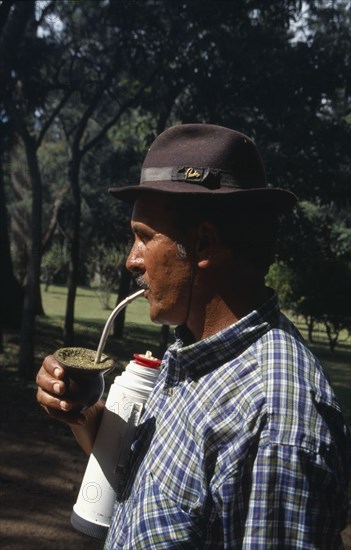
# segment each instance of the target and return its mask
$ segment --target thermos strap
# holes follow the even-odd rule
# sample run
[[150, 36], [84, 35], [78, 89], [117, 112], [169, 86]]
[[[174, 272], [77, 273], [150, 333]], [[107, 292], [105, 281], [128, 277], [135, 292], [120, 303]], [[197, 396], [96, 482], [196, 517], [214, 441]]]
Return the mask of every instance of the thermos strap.
[[139, 423], [143, 408], [143, 403], [133, 403], [129, 417], [127, 423], [125, 432], [118, 455], [114, 472], [118, 477], [123, 476], [124, 472], [128, 459], [135, 432], [135, 430]]

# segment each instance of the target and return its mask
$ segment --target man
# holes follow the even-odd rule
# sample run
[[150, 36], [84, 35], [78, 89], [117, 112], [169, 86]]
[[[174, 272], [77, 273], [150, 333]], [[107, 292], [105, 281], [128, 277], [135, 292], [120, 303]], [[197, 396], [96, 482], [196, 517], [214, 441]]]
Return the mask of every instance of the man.
[[[279, 215], [293, 207], [297, 199], [289, 191], [267, 188], [261, 159], [253, 142], [242, 134], [226, 128], [203, 124], [173, 126], [159, 136], [152, 145], [143, 164], [140, 185], [110, 189], [113, 196], [133, 203], [132, 228], [136, 240], [127, 261], [127, 267], [135, 273], [149, 303], [151, 320], [176, 325], [176, 341], [166, 353], [157, 385], [149, 399], [130, 454], [129, 476], [116, 505], [114, 518], [105, 545], [106, 549], [168, 548], [335, 549], [341, 546], [340, 533], [346, 522], [350, 440], [339, 407], [320, 364], [305, 346], [298, 332], [280, 311], [274, 292], [265, 287], [264, 278], [273, 257]], [[85, 452], [91, 451], [103, 404], [99, 402], [84, 413], [75, 413], [74, 403], [64, 399], [63, 369], [49, 356], [38, 373], [38, 400], [49, 413], [69, 423]]]

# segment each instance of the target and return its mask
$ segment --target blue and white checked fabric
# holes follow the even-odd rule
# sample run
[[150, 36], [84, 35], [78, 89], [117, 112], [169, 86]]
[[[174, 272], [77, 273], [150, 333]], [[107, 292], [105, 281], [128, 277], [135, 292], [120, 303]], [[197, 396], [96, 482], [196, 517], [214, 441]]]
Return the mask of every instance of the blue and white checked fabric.
[[155, 389], [149, 399], [131, 451], [129, 477], [116, 503], [115, 514], [104, 549], [240, 549], [338, 549], [341, 542], [340, 531], [344, 528], [348, 503], [347, 488], [350, 464], [350, 438], [339, 408], [321, 365], [306, 347], [294, 326], [281, 314], [275, 294], [266, 304], [230, 327], [203, 341], [190, 343], [179, 328], [178, 338], [165, 355], [164, 366]]

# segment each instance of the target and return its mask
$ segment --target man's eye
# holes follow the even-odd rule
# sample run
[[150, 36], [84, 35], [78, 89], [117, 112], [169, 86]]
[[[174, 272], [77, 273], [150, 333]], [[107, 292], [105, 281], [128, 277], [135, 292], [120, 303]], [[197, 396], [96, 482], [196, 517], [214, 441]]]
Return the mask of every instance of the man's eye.
[[139, 234], [138, 237], [141, 242], [145, 245], [149, 243], [150, 239], [150, 236], [149, 236], [145, 234]]
[[149, 243], [153, 236], [153, 234], [141, 228], [137, 227], [134, 228], [135, 239], [140, 242], [144, 244], [145, 244]]

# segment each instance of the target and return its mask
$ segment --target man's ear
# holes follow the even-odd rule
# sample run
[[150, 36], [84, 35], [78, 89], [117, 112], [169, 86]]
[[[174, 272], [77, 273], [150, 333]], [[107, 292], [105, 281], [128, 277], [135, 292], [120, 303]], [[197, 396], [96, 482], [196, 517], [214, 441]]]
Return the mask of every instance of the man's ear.
[[220, 244], [220, 237], [217, 229], [212, 223], [204, 221], [200, 223], [196, 229], [194, 252], [194, 258], [198, 268], [205, 269], [212, 265], [218, 252]]

